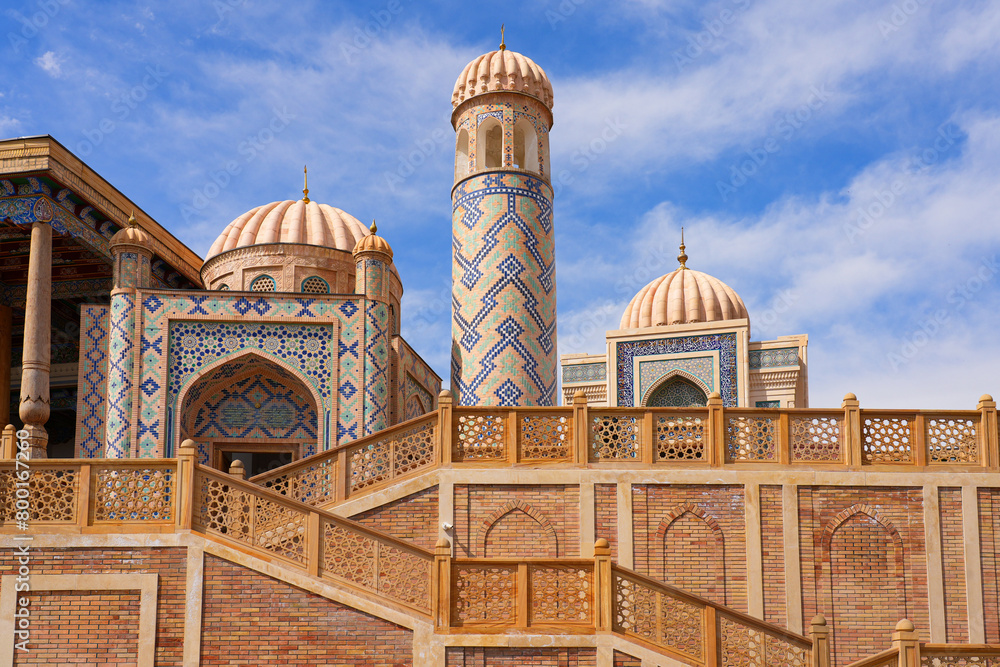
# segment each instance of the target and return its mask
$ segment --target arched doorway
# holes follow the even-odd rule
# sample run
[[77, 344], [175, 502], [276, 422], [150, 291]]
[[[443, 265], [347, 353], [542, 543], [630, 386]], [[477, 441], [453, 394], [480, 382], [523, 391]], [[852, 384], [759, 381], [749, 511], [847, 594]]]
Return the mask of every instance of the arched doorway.
[[242, 461], [248, 477], [265, 472], [315, 452], [318, 438], [318, 419], [316, 399], [301, 379], [291, 371], [265, 358], [251, 354], [228, 361], [212, 369], [194, 382], [184, 396], [181, 406], [180, 429], [181, 439], [190, 438], [197, 442], [205, 460], [213, 466], [226, 471], [234, 460]]
[[682, 376], [676, 375], [669, 378], [657, 387], [652, 390], [646, 403], [646, 407], [703, 407], [707, 405], [707, 397], [704, 391], [694, 383]]

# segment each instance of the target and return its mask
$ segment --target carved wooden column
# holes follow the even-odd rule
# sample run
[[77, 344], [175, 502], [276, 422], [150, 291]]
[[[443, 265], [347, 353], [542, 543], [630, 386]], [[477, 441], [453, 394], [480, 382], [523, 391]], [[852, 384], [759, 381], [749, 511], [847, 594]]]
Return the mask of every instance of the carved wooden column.
[[52, 227], [46, 223], [36, 222], [32, 226], [27, 284], [19, 415], [27, 432], [31, 458], [47, 458], [48, 435], [44, 427], [50, 415], [49, 392], [49, 383], [51, 344], [51, 281]]

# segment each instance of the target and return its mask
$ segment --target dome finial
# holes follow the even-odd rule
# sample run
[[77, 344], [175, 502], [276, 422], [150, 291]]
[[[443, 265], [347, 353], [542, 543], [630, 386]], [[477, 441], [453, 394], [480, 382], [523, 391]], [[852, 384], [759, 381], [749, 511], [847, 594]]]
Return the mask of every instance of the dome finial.
[[371, 234], [376, 234], [377, 230], [377, 227], [375, 219], [373, 217], [372, 223], [370, 227], [370, 230]]
[[502, 24], [501, 27], [501, 43], [499, 47], [499, 51], [504, 51], [506, 48], [504, 33], [504, 24]]
[[307, 166], [304, 166], [304, 181], [303, 198], [302, 200], [305, 204], [310, 202], [308, 195], [309, 190], [308, 187], [308, 183]]
[[137, 221], [134, 214], [134, 209], [133, 209], [128, 219], [128, 226], [133, 228], [138, 226], [137, 225]]
[[681, 242], [679, 247], [680, 253], [677, 257], [680, 264], [680, 269], [687, 269], [686, 264], [688, 257], [685, 252], [686, 245], [684, 244], [683, 227], [681, 229]]

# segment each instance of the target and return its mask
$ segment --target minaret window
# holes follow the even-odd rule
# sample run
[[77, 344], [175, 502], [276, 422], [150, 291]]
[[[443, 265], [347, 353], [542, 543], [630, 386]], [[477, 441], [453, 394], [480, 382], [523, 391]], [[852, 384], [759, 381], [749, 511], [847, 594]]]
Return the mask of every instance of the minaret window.
[[230, 287], [226, 284], [224, 283], [219, 285], [217, 289], [220, 291], [229, 291]]
[[310, 276], [303, 281], [301, 291], [305, 293], [320, 294], [330, 294], [330, 286], [325, 280], [317, 276]]
[[276, 284], [274, 279], [267, 275], [261, 275], [253, 280], [250, 285], [250, 291], [257, 292], [272, 292], [276, 291]]
[[539, 172], [537, 135], [531, 123], [526, 118], [521, 118], [515, 123], [514, 132], [514, 166], [519, 168]]
[[467, 130], [463, 128], [459, 133], [457, 142], [455, 162], [455, 179], [457, 180], [465, 177], [469, 172], [469, 135]]
[[491, 117], [483, 121], [477, 131], [477, 169], [493, 169], [502, 167], [503, 147], [503, 130], [499, 121]]

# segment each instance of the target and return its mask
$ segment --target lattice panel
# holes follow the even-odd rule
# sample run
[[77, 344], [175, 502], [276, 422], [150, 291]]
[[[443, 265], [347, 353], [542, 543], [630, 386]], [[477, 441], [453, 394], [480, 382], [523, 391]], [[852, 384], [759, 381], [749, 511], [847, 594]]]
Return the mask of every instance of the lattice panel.
[[351, 491], [356, 491], [386, 480], [391, 478], [391, 445], [389, 440], [384, 439], [365, 444], [351, 450], [348, 458], [350, 469]]
[[430, 612], [430, 586], [432, 566], [432, 559], [382, 543], [379, 548], [379, 593], [414, 606]]
[[991, 656], [948, 656], [950, 655], [936, 656], [928, 655], [921, 653], [921, 667], [1000, 667], [1000, 656], [995, 655]]
[[299, 510], [291, 508], [265, 498], [254, 497], [255, 504], [253, 528], [253, 545], [301, 564], [305, 564], [307, 559], [305, 547], [307, 515]]
[[590, 445], [593, 458], [600, 460], [626, 460], [639, 458], [640, 436], [640, 419], [634, 416], [620, 415], [594, 415], [591, 420]]
[[455, 444], [457, 448], [457, 460], [502, 460], [506, 458], [505, 432], [504, 414], [464, 414], [457, 417]]
[[95, 476], [93, 493], [95, 497], [94, 514], [94, 521], [173, 521], [174, 481], [175, 475], [173, 469], [156, 468], [123, 468], [121, 469], [98, 469]]
[[516, 567], [512, 566], [485, 567], [458, 565], [453, 572], [453, 612], [452, 617], [459, 625], [483, 623], [500, 624], [511, 624], [515, 623], [516, 591]]
[[911, 422], [908, 418], [872, 417], [865, 417], [863, 421], [863, 457], [865, 463], [913, 463]]
[[302, 292], [316, 294], [330, 294], [330, 285], [320, 277], [312, 276], [305, 279], [302, 284]]
[[736, 622], [723, 615], [720, 619], [721, 632], [720, 651], [722, 659], [720, 663], [723, 667], [769, 667], [764, 654], [764, 637], [763, 633]]
[[521, 416], [520, 436], [519, 443], [521, 460], [568, 460], [572, 458], [572, 418], [564, 415], [529, 415]]
[[706, 423], [701, 417], [689, 416], [658, 416], [655, 429], [655, 461], [701, 461], [706, 460], [706, 442], [705, 435]]
[[776, 419], [769, 417], [760, 417], [741, 415], [728, 417], [726, 440], [729, 459], [733, 461], [776, 461]]
[[702, 608], [660, 593], [660, 616], [661, 634], [659, 641], [662, 645], [684, 653], [698, 660], [702, 659], [703, 651], [703, 612]]
[[767, 665], [781, 665], [789, 667], [809, 667], [811, 660], [811, 650], [793, 645], [782, 639], [771, 635], [765, 635], [765, 649]]
[[376, 591], [377, 542], [371, 537], [345, 529], [335, 524], [327, 523], [324, 530], [323, 559], [324, 575], [328, 575], [348, 581], [362, 588]]
[[926, 420], [926, 443], [928, 451], [928, 461], [932, 463], [979, 463], [979, 453], [976, 422], [970, 419], [934, 418]]
[[656, 592], [628, 578], [614, 575], [615, 599], [614, 620], [615, 630], [642, 638], [655, 643], [657, 639], [656, 616]]
[[251, 497], [248, 493], [205, 475], [198, 474], [196, 484], [199, 491], [198, 510], [193, 520], [196, 526], [208, 531], [218, 532], [238, 541], [249, 542], [251, 534]]
[[433, 423], [429, 423], [417, 427], [398, 435], [393, 442], [393, 478], [433, 464], [435, 460], [434, 444], [435, 440], [435, 427]]
[[539, 566], [531, 568], [531, 615], [532, 623], [554, 622], [572, 622], [589, 623], [593, 621], [593, 572], [589, 569], [574, 567], [545, 567]]
[[842, 418], [836, 417], [820, 417], [799, 416], [791, 415], [790, 422], [791, 456], [793, 461], [841, 461], [841, 440]]
[[[79, 472], [74, 469], [53, 469], [32, 466], [28, 480], [27, 493], [29, 523], [38, 522], [76, 522], [76, 503]], [[17, 471], [13, 469], [0, 471], [0, 521], [6, 524], [17, 521], [17, 488]]]
[[337, 461], [328, 459], [264, 482], [263, 485], [271, 490], [312, 506], [318, 506], [336, 498], [337, 470]]

